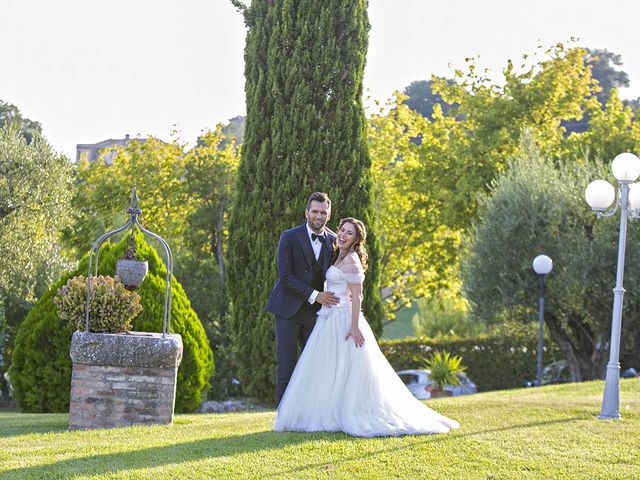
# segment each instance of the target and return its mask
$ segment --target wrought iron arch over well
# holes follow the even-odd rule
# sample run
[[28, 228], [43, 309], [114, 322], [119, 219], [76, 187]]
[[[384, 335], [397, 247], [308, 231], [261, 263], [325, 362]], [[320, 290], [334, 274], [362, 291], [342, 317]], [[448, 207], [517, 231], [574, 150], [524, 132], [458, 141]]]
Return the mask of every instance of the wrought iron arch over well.
[[135, 185], [134, 184], [130, 207], [126, 210], [130, 216], [129, 220], [122, 227], [108, 232], [99, 237], [92, 245], [89, 256], [87, 282], [86, 314], [85, 325], [85, 332], [89, 332], [90, 297], [91, 291], [91, 279], [92, 261], [95, 261], [94, 270], [94, 276], [98, 277], [99, 251], [104, 242], [110, 237], [130, 227], [132, 236], [137, 225], [140, 231], [158, 240], [162, 244], [166, 258], [165, 298], [164, 303], [163, 332], [163, 337], [170, 331], [171, 311], [171, 306], [173, 259], [171, 251], [166, 241], [160, 236], [142, 227], [138, 220], [142, 213], [141, 209], [138, 206], [138, 199]]

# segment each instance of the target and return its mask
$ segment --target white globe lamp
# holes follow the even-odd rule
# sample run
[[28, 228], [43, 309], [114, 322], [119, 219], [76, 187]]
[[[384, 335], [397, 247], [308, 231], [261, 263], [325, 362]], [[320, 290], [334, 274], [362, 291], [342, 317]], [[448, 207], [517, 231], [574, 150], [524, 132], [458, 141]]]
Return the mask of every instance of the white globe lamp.
[[634, 183], [630, 185], [629, 194], [629, 201], [632, 209], [636, 210], [640, 210], [640, 183]]
[[631, 182], [635, 181], [640, 175], [640, 159], [635, 155], [627, 151], [616, 156], [612, 162], [611, 167], [613, 174], [617, 180]]
[[585, 191], [585, 197], [587, 202], [593, 210], [605, 210], [612, 204], [615, 198], [615, 188], [608, 182], [604, 180], [593, 180], [587, 187]]
[[553, 265], [552, 259], [546, 255], [538, 255], [533, 259], [532, 266], [535, 273], [539, 275], [547, 275], [552, 271]]

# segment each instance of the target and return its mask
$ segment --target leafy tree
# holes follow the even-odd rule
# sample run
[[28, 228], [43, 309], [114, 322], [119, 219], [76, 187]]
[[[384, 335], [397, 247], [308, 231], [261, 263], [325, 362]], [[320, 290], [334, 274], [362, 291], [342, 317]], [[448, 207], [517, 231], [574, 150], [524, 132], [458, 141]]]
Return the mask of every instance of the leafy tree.
[[499, 87], [478, 73], [474, 60], [470, 59], [468, 72], [457, 71], [455, 81], [439, 78], [429, 84], [446, 104], [457, 105], [445, 115], [441, 103], [436, 103], [428, 119], [409, 109], [406, 97], [397, 96], [376, 115], [371, 116], [370, 141], [372, 155], [376, 205], [380, 217], [382, 291], [386, 313], [391, 319], [395, 310], [422, 296], [439, 297], [456, 284], [460, 239], [475, 217], [477, 195], [486, 191], [491, 180], [504, 169], [516, 150], [521, 134], [527, 130], [535, 131], [540, 143], [556, 157], [568, 150], [561, 124], [562, 120], [582, 116], [590, 105], [598, 105], [593, 96], [596, 87], [583, 60], [584, 51], [557, 46], [547, 52], [547, 57], [517, 73], [510, 61], [504, 71], [505, 86]]
[[590, 117], [588, 130], [579, 135], [571, 135], [566, 142], [568, 147], [567, 160], [571, 159], [578, 161], [588, 158], [607, 164], [618, 154], [624, 151], [634, 151], [640, 144], [640, 127], [630, 107], [625, 105], [619, 98], [617, 90], [612, 90], [606, 104], [601, 107], [599, 105], [588, 113]]
[[69, 223], [72, 177], [71, 166], [67, 158], [54, 152], [44, 140], [37, 138], [29, 145], [14, 127], [5, 126], [0, 131], [0, 291], [5, 295], [15, 295], [28, 301], [33, 299], [35, 287], [40, 276], [50, 278], [55, 271], [55, 265], [61, 262], [57, 245], [60, 230]]
[[30, 306], [46, 287], [66, 265], [59, 246], [60, 231], [69, 224], [71, 218], [72, 167], [67, 158], [57, 153], [37, 134], [29, 144], [16, 125], [6, 125], [0, 129], [0, 303], [3, 307], [5, 320], [4, 341], [0, 340], [0, 353], [5, 359], [0, 366], [0, 377], [6, 370], [6, 364], [11, 358], [11, 347], [16, 330]]
[[[19, 329], [15, 342], [15, 348], [10, 373], [16, 399], [23, 411], [36, 412], [60, 412], [68, 410], [72, 366], [69, 353], [73, 329], [69, 323], [59, 319], [53, 299], [59, 289], [70, 277], [86, 274], [88, 265], [88, 255], [86, 255], [76, 270], [63, 276], [36, 303]], [[208, 345], [205, 332], [181, 285], [174, 278], [172, 290], [171, 332], [182, 335], [183, 347], [183, 357], [177, 374], [176, 412], [194, 411], [199, 407], [203, 391], [207, 388], [213, 367], [213, 355]], [[138, 257], [149, 262], [149, 274], [139, 289], [143, 310], [134, 320], [132, 330], [158, 332], [162, 330], [166, 267], [154, 249], [143, 240], [142, 235], [136, 234], [135, 238]], [[115, 245], [106, 244], [100, 252], [99, 261], [99, 273], [114, 275], [117, 259], [124, 255], [129, 238], [125, 238]]]
[[206, 257], [214, 259], [221, 285], [225, 282], [223, 245], [227, 238], [226, 221], [233, 198], [237, 168], [239, 158], [233, 142], [225, 142], [224, 129], [219, 124], [215, 132], [208, 132], [199, 139], [199, 145], [187, 154], [185, 168], [185, 189], [193, 207], [187, 214], [189, 228], [185, 231], [185, 243], [188, 251], [201, 258]]
[[[629, 86], [629, 79], [627, 73], [617, 68], [622, 66], [621, 56], [603, 49], [575, 48], [571, 50], [576, 53], [582, 52], [582, 63], [589, 71], [590, 76], [593, 81], [592, 89], [589, 95], [589, 101], [583, 105], [583, 115], [579, 115], [574, 118], [562, 119], [561, 124], [564, 134], [577, 133], [582, 133], [588, 130], [591, 115], [589, 110], [599, 108], [603, 109], [609, 100], [613, 91]], [[551, 49], [546, 52], [563, 56], [565, 51], [563, 45], [558, 45], [555, 49]], [[625, 105], [633, 107], [637, 102], [637, 101], [623, 101]], [[584, 69], [577, 69], [576, 74], [584, 77]], [[566, 55], [565, 59], [569, 60], [569, 55]], [[475, 77], [479, 80], [483, 77]]]
[[503, 71], [505, 85], [497, 86], [477, 70], [474, 60], [470, 58], [468, 72], [456, 71], [456, 81], [452, 85], [445, 79], [437, 79], [433, 87], [449, 103], [458, 103], [459, 107], [451, 112], [457, 116], [457, 126], [449, 141], [447, 170], [451, 178], [456, 178], [455, 184], [449, 186], [449, 190], [454, 193], [448, 202], [443, 202], [443, 220], [451, 226], [466, 227], [476, 214], [476, 194], [487, 191], [492, 180], [502, 171], [518, 149], [521, 136], [527, 130], [535, 133], [537, 143], [542, 151], [554, 158], [561, 158], [566, 152], [564, 129], [560, 126], [562, 122], [582, 118], [587, 110], [598, 103], [594, 95], [597, 85], [584, 61], [585, 50], [578, 48], [567, 49], [559, 44], [545, 52], [546, 58], [518, 72], [510, 60]]
[[[73, 228], [67, 231], [67, 239], [78, 254], [86, 252], [91, 241], [107, 230], [120, 226], [123, 222], [122, 214], [133, 184], [137, 184], [143, 216], [143, 225], [163, 236], [171, 246], [174, 256], [175, 274], [179, 278], [204, 326], [212, 347], [217, 351], [226, 341], [225, 317], [228, 307], [225, 285], [224, 254], [227, 233], [227, 217], [232, 201], [238, 157], [234, 142], [228, 141], [220, 124], [214, 132], [205, 132], [198, 140], [197, 146], [188, 151], [176, 140], [168, 144], [151, 137], [144, 142], [132, 141], [125, 147], [118, 148], [111, 164], [101, 161], [80, 163], [78, 170], [79, 181], [74, 202], [78, 213]], [[217, 375], [228, 373], [224, 359], [220, 359]]]
[[223, 141], [220, 144], [220, 148], [224, 149], [228, 143], [232, 142], [235, 143], [236, 147], [242, 144], [244, 136], [245, 127], [246, 121], [246, 117], [242, 116], [237, 116], [229, 120], [229, 123], [222, 128], [222, 133], [224, 137]]
[[[448, 114], [449, 110], [457, 105], [450, 105], [444, 101], [439, 94], [433, 92], [433, 80], [420, 80], [413, 82], [402, 91], [407, 98], [405, 102], [408, 107], [423, 116], [431, 120], [435, 104], [440, 105], [441, 110], [444, 115]], [[451, 79], [449, 82], [454, 83]]]
[[591, 66], [591, 76], [597, 80], [600, 89], [596, 94], [600, 104], [605, 105], [609, 99], [611, 92], [629, 86], [629, 79], [627, 73], [615, 67], [621, 67], [623, 63], [621, 56], [605, 49], [592, 49], [586, 48], [585, 62]]
[[[411, 109], [404, 101], [406, 97], [399, 94], [376, 114], [370, 117], [369, 142], [372, 160], [375, 206], [378, 216], [378, 230], [380, 237], [380, 269], [381, 275], [380, 290], [386, 318], [390, 320], [394, 318], [394, 312], [419, 297], [430, 296], [441, 290], [449, 288], [456, 278], [455, 261], [461, 237], [459, 232], [442, 223], [440, 197], [445, 184], [446, 171], [440, 172], [440, 181], [436, 180], [435, 172], [442, 168], [442, 161], [446, 156], [448, 135], [455, 126], [455, 119], [443, 116], [438, 105], [434, 111], [434, 120], [430, 121]], [[419, 145], [411, 140], [419, 135], [422, 140]], [[427, 176], [424, 172], [429, 172], [427, 182], [422, 182]]]
[[[629, 86], [629, 79], [627, 74], [623, 71], [616, 68], [622, 66], [622, 61], [621, 56], [607, 50], [587, 48], [584, 58], [585, 64], [591, 68], [591, 75], [597, 82], [599, 88], [595, 91], [595, 95], [598, 101], [599, 108], [603, 108], [609, 101], [613, 91]], [[580, 119], [567, 121], [563, 122], [563, 126], [568, 133], [580, 133], [588, 130], [590, 122], [590, 115], [588, 112]], [[625, 102], [625, 105], [632, 106], [632, 102], [629, 103]]]
[[[464, 291], [471, 302], [473, 315], [488, 322], [502, 323], [508, 320], [529, 322], [537, 316], [537, 279], [531, 270], [531, 260], [542, 252], [554, 260], [554, 269], [547, 279], [545, 310], [545, 322], [551, 337], [568, 360], [573, 381], [602, 377], [608, 356], [608, 342], [611, 324], [611, 288], [615, 283], [615, 278], [618, 226], [616, 217], [598, 220], [583, 200], [584, 187], [595, 178], [610, 177], [604, 165], [595, 163], [581, 165], [569, 163], [557, 167], [537, 150], [531, 139], [526, 139], [513, 165], [492, 184], [492, 194], [482, 201], [478, 223], [473, 230], [467, 256], [463, 257]], [[627, 324], [623, 326], [624, 352], [633, 346], [627, 340], [637, 336], [640, 292], [636, 272], [628, 268], [625, 280], [628, 289], [624, 307]], [[627, 245], [627, 265], [633, 265], [640, 260], [640, 248], [631, 240]], [[631, 223], [629, 227], [629, 239], [640, 236], [638, 225]]]
[[[531, 59], [525, 56], [525, 64], [518, 69], [509, 61], [504, 70], [504, 85], [499, 86], [480, 73], [473, 59], [469, 59], [468, 72], [457, 71], [455, 81], [435, 79], [431, 86], [445, 101], [457, 105], [444, 116], [440, 104], [436, 104], [429, 118], [421, 118], [414, 111], [399, 105], [407, 99], [397, 95], [377, 114], [371, 117], [369, 134], [372, 156], [376, 204], [380, 220], [382, 293], [387, 317], [392, 318], [394, 311], [418, 297], [437, 298], [450, 294], [458, 276], [459, 242], [475, 218], [478, 195], [488, 192], [494, 178], [509, 168], [509, 162], [519, 147], [520, 139], [525, 132], [533, 132], [542, 151], [559, 164], [596, 159], [607, 163], [622, 150], [633, 150], [640, 146], [639, 128], [632, 111], [620, 101], [615, 89], [610, 90], [607, 105], [601, 105], [596, 95], [602, 90], [591, 74], [595, 57], [585, 50], [558, 45]], [[592, 116], [592, 126], [587, 132], [567, 136], [566, 122]], [[419, 144], [410, 142], [412, 138], [420, 138]]]
[[280, 232], [302, 222], [307, 196], [314, 191], [326, 191], [332, 200], [333, 219], [352, 215], [363, 220], [368, 229], [369, 270], [365, 286], [363, 310], [376, 332], [380, 333], [382, 312], [378, 290], [378, 238], [375, 227], [369, 152], [366, 140], [366, 124], [362, 104], [362, 81], [369, 25], [364, 0], [332, 0], [321, 2], [310, 0], [295, 0], [288, 2], [256, 1], [247, 6], [236, 0], [234, 4], [243, 11], [248, 30], [245, 53], [247, 119], [239, 173], [237, 194], [230, 222], [229, 291], [233, 306], [231, 329], [234, 345], [238, 350], [239, 374], [246, 393], [265, 399], [274, 399], [275, 362], [273, 318], [264, 310], [269, 292], [276, 279], [276, 248]]
[[184, 178], [186, 162], [183, 146], [176, 141], [169, 144], [152, 137], [142, 141], [134, 140], [124, 147], [115, 147], [116, 153], [110, 166], [100, 159], [91, 163], [82, 159], [78, 166], [78, 184], [74, 200], [75, 221], [73, 227], [65, 233], [67, 241], [78, 257], [90, 248], [90, 242], [103, 233], [122, 224], [122, 212], [126, 209], [133, 185], [137, 185], [143, 215], [140, 220], [143, 226], [157, 232], [166, 239], [173, 249], [180, 248], [180, 241], [190, 203], [184, 187]]
[[17, 106], [10, 103], [0, 100], [0, 128], [7, 126], [12, 126], [23, 136], [27, 143], [31, 143], [36, 136], [42, 136], [42, 129], [40, 123], [23, 117]]
[[634, 115], [637, 115], [640, 101], [640, 97], [635, 99], [629, 100], [625, 100], [624, 102], [634, 113]]
[[227, 324], [228, 304], [224, 264], [228, 234], [228, 217], [234, 194], [237, 169], [239, 159], [234, 142], [226, 139], [223, 126], [219, 125], [214, 132], [208, 132], [199, 138], [198, 146], [187, 153], [185, 171], [185, 189], [193, 205], [186, 218], [188, 227], [184, 232], [184, 248], [179, 257], [179, 275], [206, 330], [211, 346], [216, 353], [216, 375], [212, 380], [211, 396], [224, 399], [231, 393], [234, 365], [230, 347]]

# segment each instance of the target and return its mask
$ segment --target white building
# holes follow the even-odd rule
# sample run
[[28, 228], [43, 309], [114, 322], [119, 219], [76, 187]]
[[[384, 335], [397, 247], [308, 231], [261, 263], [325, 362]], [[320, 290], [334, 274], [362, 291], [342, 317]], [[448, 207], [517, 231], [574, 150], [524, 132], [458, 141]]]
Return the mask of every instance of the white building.
[[[125, 147], [131, 140], [129, 134], [126, 134], [124, 139], [109, 139], [93, 144], [77, 144], [76, 149], [76, 162], [77, 164], [84, 155], [91, 164], [100, 157], [100, 155], [104, 153], [104, 159], [106, 164], [111, 165], [115, 156], [116, 150], [115, 148], [120, 146]], [[147, 139], [133, 139], [144, 143]]]

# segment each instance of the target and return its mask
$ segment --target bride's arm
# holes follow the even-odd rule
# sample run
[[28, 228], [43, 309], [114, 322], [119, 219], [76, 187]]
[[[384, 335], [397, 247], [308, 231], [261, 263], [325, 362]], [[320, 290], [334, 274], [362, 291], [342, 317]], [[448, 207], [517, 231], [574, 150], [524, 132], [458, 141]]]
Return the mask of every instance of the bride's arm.
[[364, 343], [364, 338], [358, 324], [361, 313], [362, 293], [362, 287], [364, 279], [364, 271], [357, 254], [353, 253], [349, 255], [348, 263], [343, 268], [343, 274], [348, 285], [349, 292], [351, 296], [351, 323], [350, 328], [346, 336], [345, 341], [352, 337], [354, 340], [356, 347], [361, 347]]
[[361, 347], [364, 343], [364, 338], [359, 328], [358, 323], [361, 309], [362, 284], [347, 284], [351, 295], [352, 302], [351, 311], [351, 323], [350, 328], [345, 338], [347, 341], [351, 336], [354, 340], [356, 347]]

